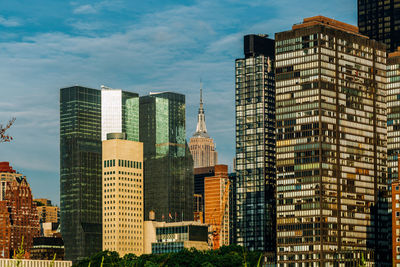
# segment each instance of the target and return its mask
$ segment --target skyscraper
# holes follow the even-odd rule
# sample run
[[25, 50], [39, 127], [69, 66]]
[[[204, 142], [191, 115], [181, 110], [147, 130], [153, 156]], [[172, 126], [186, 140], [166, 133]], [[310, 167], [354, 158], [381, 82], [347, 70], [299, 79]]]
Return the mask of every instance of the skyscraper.
[[215, 149], [215, 145], [212, 138], [208, 135], [205, 121], [205, 117], [203, 104], [202, 91], [202, 87], [200, 90], [200, 105], [198, 113], [198, 120], [197, 124], [196, 131], [191, 139], [190, 138], [189, 147], [190, 151], [193, 157], [194, 164], [194, 168], [206, 167], [215, 166], [217, 163], [217, 153]]
[[185, 220], [188, 221], [193, 221], [193, 160], [186, 142], [185, 111], [185, 96], [180, 94], [168, 92], [162, 93], [152, 93], [147, 96], [140, 97], [140, 140], [144, 146], [144, 176], [145, 220], [149, 220], [149, 212], [154, 210], [156, 220], [181, 221]]
[[100, 90], [92, 89], [78, 86], [60, 89], [60, 178], [61, 230], [65, 246], [65, 259], [70, 260], [78, 260], [102, 250], [102, 211], [101, 198], [102, 194], [101, 135], [101, 97]]
[[126, 134], [118, 133], [112, 133], [107, 135], [109, 138], [103, 142], [102, 152], [103, 162], [103, 250], [116, 251], [122, 256], [131, 253], [140, 256], [143, 252], [143, 216], [144, 212], [143, 205], [144, 200], [143, 195], [143, 144], [135, 141], [124, 140]]
[[400, 73], [400, 47], [396, 52], [390, 53], [387, 60], [387, 77], [388, 81], [387, 88], [387, 129], [388, 133], [387, 148], [388, 170], [388, 180], [392, 203], [391, 208], [388, 213], [392, 215], [391, 225], [392, 229], [392, 251], [393, 267], [400, 263], [400, 218], [399, 214], [400, 209], [399, 202], [399, 177], [400, 133]]
[[137, 93], [130, 92], [119, 89], [113, 89], [102, 85], [101, 90], [101, 118], [102, 140], [107, 140], [106, 137], [107, 133], [124, 133], [127, 140], [135, 141], [139, 141], [139, 98]]
[[385, 43], [387, 46], [387, 51], [394, 52], [400, 44], [400, 2], [397, 0], [358, 0], [358, 25], [361, 33], [375, 40]]
[[275, 80], [273, 63], [274, 59], [274, 41], [265, 35], [246, 35], [244, 39], [244, 51], [245, 57], [236, 60], [236, 88], [235, 95], [236, 117], [236, 177], [237, 205], [236, 242], [241, 245], [251, 250], [272, 251], [276, 250], [275, 238], [276, 234], [275, 189]]
[[294, 25], [290, 31], [275, 34], [276, 48], [277, 148], [277, 238], [278, 266], [292, 266], [296, 263], [301, 263], [305, 266], [332, 266], [336, 263], [354, 264], [363, 258], [368, 262], [374, 262], [381, 267], [388, 263], [387, 209], [386, 144], [386, 54], [384, 45], [360, 34], [357, 27], [321, 16], [304, 19], [302, 24]]

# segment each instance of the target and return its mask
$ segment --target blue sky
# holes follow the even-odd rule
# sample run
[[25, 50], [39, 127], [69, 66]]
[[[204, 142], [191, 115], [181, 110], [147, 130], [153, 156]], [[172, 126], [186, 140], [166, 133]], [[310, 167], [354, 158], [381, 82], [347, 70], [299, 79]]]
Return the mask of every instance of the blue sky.
[[0, 0], [0, 123], [4, 123], [14, 115], [17, 119], [10, 132], [14, 137], [13, 143], [0, 144], [0, 161], [10, 161], [14, 168], [26, 175], [33, 189], [34, 197], [49, 197], [54, 203], [59, 203], [59, 88], [76, 84], [96, 88], [103, 84], [112, 87], [137, 92], [141, 95], [154, 91], [174, 91], [186, 94], [187, 138], [194, 134], [199, 97], [199, 79], [203, 80], [207, 127], [210, 134], [215, 140], [219, 154], [219, 163], [232, 165], [234, 150], [234, 59], [242, 56], [242, 36], [251, 33], [266, 33], [273, 37], [275, 32], [289, 30], [293, 24], [301, 22], [304, 17], [323, 15], [355, 25], [357, 20], [356, 0], [340, 0], [321, 1], [317, 0], [217, 0], [181, 1], [163, 0], [129, 1], [118, 0], [86, 1], [22, 0], [18, 1]]

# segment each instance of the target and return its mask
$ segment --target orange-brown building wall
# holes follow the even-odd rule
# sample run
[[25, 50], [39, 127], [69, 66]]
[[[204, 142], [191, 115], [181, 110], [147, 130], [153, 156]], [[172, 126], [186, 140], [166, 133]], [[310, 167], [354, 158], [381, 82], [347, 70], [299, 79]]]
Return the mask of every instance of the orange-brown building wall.
[[220, 245], [229, 245], [229, 223], [226, 222], [229, 222], [229, 207], [227, 202], [226, 204], [225, 211], [221, 210], [222, 206], [223, 196], [226, 184], [228, 180], [228, 169], [227, 165], [215, 165], [215, 176], [209, 177], [205, 177], [204, 182], [204, 197], [205, 205], [204, 209], [205, 215], [205, 223], [211, 225], [214, 229], [218, 225], [222, 225], [220, 220], [222, 212], [226, 212], [225, 213], [224, 221], [226, 223], [222, 226], [220, 236]]
[[399, 262], [400, 264], [400, 183], [397, 181], [392, 183], [392, 250], [393, 266], [396, 266]]

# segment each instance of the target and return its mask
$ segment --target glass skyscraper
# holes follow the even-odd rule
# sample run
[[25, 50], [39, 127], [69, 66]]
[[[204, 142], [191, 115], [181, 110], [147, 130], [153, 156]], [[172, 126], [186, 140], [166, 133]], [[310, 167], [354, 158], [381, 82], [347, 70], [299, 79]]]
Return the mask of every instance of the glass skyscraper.
[[185, 111], [185, 96], [177, 93], [166, 92], [164, 93], [154, 93], [147, 96], [140, 97], [140, 140], [144, 145], [144, 176], [145, 220], [149, 220], [149, 212], [154, 210], [157, 221], [193, 221], [193, 160], [186, 142]]
[[400, 44], [400, 0], [358, 0], [358, 25], [361, 33], [375, 40], [385, 43], [387, 46], [387, 51], [394, 52]]
[[102, 207], [101, 203], [102, 191], [101, 158], [102, 154], [101, 145], [101, 97], [100, 90], [93, 89], [77, 86], [60, 89], [60, 177], [61, 231], [65, 246], [65, 259], [70, 260], [78, 260], [102, 250]]
[[252, 250], [275, 252], [276, 248], [276, 227], [275, 186], [276, 182], [275, 173], [275, 95], [274, 56], [274, 41], [265, 35], [246, 35], [244, 39], [244, 51], [245, 57], [236, 60], [236, 88], [235, 95], [236, 117], [236, 208], [236, 243]]
[[369, 264], [376, 266], [388, 266], [390, 254], [388, 250], [387, 182], [386, 85], [386, 46], [360, 34], [357, 27], [321, 16], [304, 19], [302, 24], [293, 25], [292, 30], [275, 34], [276, 47], [277, 151], [277, 242], [278, 266], [354, 266], [361, 262], [362, 258]]
[[126, 139], [132, 141], [139, 141], [139, 97], [137, 93], [123, 91], [120, 89], [114, 89], [102, 86], [101, 91], [101, 114], [102, 136], [102, 141], [106, 140], [107, 133], [126, 133]]

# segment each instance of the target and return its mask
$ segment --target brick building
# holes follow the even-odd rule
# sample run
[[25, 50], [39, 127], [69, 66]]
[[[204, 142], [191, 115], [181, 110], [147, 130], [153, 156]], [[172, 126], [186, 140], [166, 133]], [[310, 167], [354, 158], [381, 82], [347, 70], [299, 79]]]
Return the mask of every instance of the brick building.
[[24, 258], [29, 258], [33, 238], [39, 235], [39, 220], [36, 205], [33, 201], [30, 186], [26, 179], [26, 177], [12, 169], [8, 162], [0, 162], [0, 247], [0, 258], [11, 258], [22, 245], [25, 252]]

